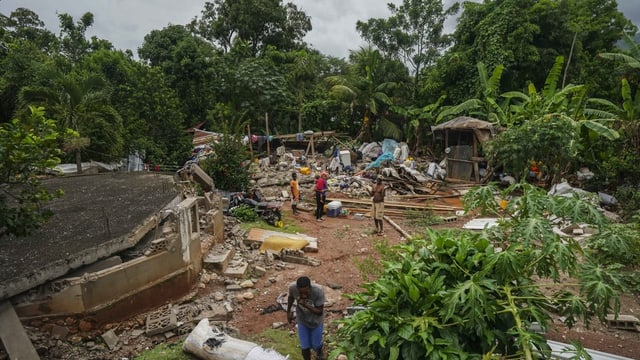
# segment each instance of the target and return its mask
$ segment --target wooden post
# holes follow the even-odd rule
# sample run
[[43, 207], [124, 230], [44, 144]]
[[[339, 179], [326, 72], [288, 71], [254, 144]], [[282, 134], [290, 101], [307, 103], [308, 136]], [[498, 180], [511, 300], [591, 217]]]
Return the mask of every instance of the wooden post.
[[[472, 133], [472, 140], [473, 138], [472, 145], [473, 143], [472, 152], [473, 152], [472, 159], [474, 158], [473, 157], [477, 158], [478, 156], [478, 150], [477, 141], [476, 137], [474, 133]], [[473, 160], [473, 170], [475, 175], [475, 183], [479, 183], [480, 179], [479, 174], [479, 165], [477, 160]]]
[[253, 158], [254, 158], [253, 154], [252, 143], [252, 136], [251, 134], [250, 125], [247, 125], [248, 138], [248, 142], [250, 151], [250, 161], [253, 162]]
[[269, 146], [269, 113], [267, 112], [265, 113], [264, 114], [264, 121], [267, 127], [267, 156], [270, 156], [271, 154], [271, 149]]

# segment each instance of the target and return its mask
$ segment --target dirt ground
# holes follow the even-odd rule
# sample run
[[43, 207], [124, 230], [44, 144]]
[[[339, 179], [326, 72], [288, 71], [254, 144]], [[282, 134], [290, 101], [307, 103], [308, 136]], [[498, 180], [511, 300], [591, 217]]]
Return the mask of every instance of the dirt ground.
[[[316, 222], [313, 212], [303, 212], [295, 218], [288, 212], [286, 218], [307, 230], [307, 235], [318, 238], [318, 253], [308, 255], [321, 260], [322, 264], [318, 268], [294, 264], [292, 270], [281, 271], [267, 274], [256, 285], [256, 297], [234, 314], [233, 326], [240, 329], [240, 333], [250, 336], [258, 334], [278, 322], [286, 322], [286, 313], [282, 311], [262, 314], [262, 310], [277, 303], [276, 298], [282, 292], [286, 291], [287, 285], [301, 275], [309, 276], [313, 281], [325, 286], [327, 300], [325, 330], [332, 331], [331, 321], [342, 317], [346, 308], [352, 304], [340, 296], [344, 293], [351, 293], [359, 291], [359, 285], [362, 281], [361, 274], [355, 263], [376, 255], [375, 242], [385, 239], [392, 245], [403, 241], [402, 235], [386, 222], [384, 237], [373, 234], [375, 229], [372, 219], [356, 220], [351, 217], [328, 218], [323, 222]], [[547, 333], [547, 339], [568, 343], [572, 340], [578, 340], [587, 348], [640, 360], [640, 332], [611, 329], [599, 324], [592, 324], [589, 329], [579, 325], [568, 331], [558, 320], [551, 331]], [[624, 298], [621, 314], [640, 316], [640, 298]], [[396, 219], [395, 222], [406, 231], [413, 233], [419, 232], [408, 219], [402, 220]], [[452, 227], [461, 226], [469, 219], [459, 218], [457, 222], [443, 224], [435, 227]], [[276, 278], [275, 284], [271, 282], [270, 278]]]
[[[316, 222], [313, 212], [302, 212], [296, 216], [291, 215], [288, 201], [283, 207], [286, 223], [295, 224], [303, 229], [305, 234], [318, 239], [318, 252], [306, 254], [320, 261], [321, 265], [315, 267], [290, 263], [284, 269], [272, 268], [255, 283], [255, 298], [234, 305], [233, 320], [228, 324], [239, 330], [240, 337], [253, 339], [264, 330], [272, 327], [274, 323], [286, 323], [285, 311], [262, 312], [277, 303], [278, 295], [287, 291], [288, 284], [304, 274], [324, 286], [327, 302], [325, 328], [327, 332], [336, 331], [332, 321], [341, 318], [351, 303], [341, 295], [358, 292], [363, 279], [357, 263], [376, 256], [375, 243], [386, 240], [389, 244], [397, 244], [405, 241], [400, 232], [385, 222], [385, 236], [374, 235], [374, 222], [368, 218], [359, 221], [352, 216], [326, 219], [322, 222]], [[30, 322], [26, 327], [40, 354], [48, 354], [42, 359], [130, 359], [163, 342], [175, 343], [185, 336], [176, 336], [166, 339], [161, 334], [154, 337], [134, 336], [132, 332], [143, 327], [146, 314], [141, 314], [132, 319], [83, 333], [74, 321], [56, 320], [55, 324], [74, 328], [67, 341], [54, 340], [46, 330], [47, 322]], [[588, 330], [580, 325], [569, 331], [557, 321], [547, 337], [553, 340], [568, 343], [572, 340], [579, 340], [585, 347], [634, 359], [640, 359], [640, 333], [609, 328], [595, 323]], [[187, 300], [193, 304], [210, 299], [211, 293], [223, 290], [225, 285], [210, 283], [199, 289]], [[100, 344], [99, 335], [110, 329], [116, 330], [122, 344], [118, 350], [110, 352]], [[624, 298], [621, 313], [637, 316], [640, 312], [640, 299], [636, 297]], [[413, 234], [419, 233], [420, 229], [415, 227], [410, 219], [392, 218], [402, 229]], [[461, 227], [468, 219], [461, 217], [456, 221], [443, 224], [435, 227]], [[257, 341], [265, 348], [271, 345]], [[457, 197], [447, 201], [460, 201]], [[4, 359], [0, 350], [0, 360]]]

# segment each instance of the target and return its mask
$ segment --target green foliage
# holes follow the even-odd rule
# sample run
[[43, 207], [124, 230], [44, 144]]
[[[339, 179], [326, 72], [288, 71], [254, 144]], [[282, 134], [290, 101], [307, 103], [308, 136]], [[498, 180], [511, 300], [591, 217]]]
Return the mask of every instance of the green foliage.
[[594, 251], [594, 257], [602, 263], [612, 263], [627, 264], [633, 267], [637, 264], [640, 259], [640, 229], [637, 224], [630, 225], [626, 224], [613, 224], [603, 231], [591, 236], [586, 239], [587, 246]]
[[190, 26], [193, 31], [220, 48], [225, 52], [230, 52], [235, 45], [246, 42], [250, 56], [257, 56], [271, 46], [284, 50], [292, 50], [298, 48], [307, 32], [311, 30], [311, 19], [293, 3], [287, 3], [283, 4], [281, 0], [217, 0], [210, 2], [206, 2], [200, 19], [194, 19]]
[[252, 207], [243, 204], [231, 209], [231, 215], [238, 219], [242, 222], [254, 222], [259, 220], [259, 216]]
[[432, 211], [426, 210], [412, 210], [410, 209], [403, 212], [403, 216], [408, 219], [410, 219], [409, 222], [412, 226], [419, 227], [425, 227], [423, 228], [443, 223], [442, 218], [436, 215]]
[[203, 160], [201, 166], [212, 178], [216, 187], [223, 190], [236, 191], [244, 191], [248, 186], [250, 178], [248, 160], [250, 160], [247, 148], [242, 141], [242, 130], [247, 123], [241, 122], [233, 126], [229, 121], [223, 122], [221, 135], [218, 141], [213, 141], [209, 144], [213, 153]]
[[134, 360], [194, 360], [198, 358], [186, 353], [182, 350], [183, 341], [178, 341], [180, 342], [162, 343], [156, 346], [152, 349], [134, 357]]
[[[332, 354], [347, 353], [351, 359], [474, 359], [498, 357], [533, 359], [539, 351], [545, 358], [551, 355], [544, 337], [529, 327], [535, 321], [545, 329], [553, 322], [549, 311], [554, 310], [566, 317], [566, 324], [571, 327], [579, 319], [588, 324], [593, 316], [603, 319], [604, 315], [618, 310], [618, 292], [623, 286], [623, 278], [614, 266], [600, 265], [574, 240], [561, 238], [552, 230], [554, 221], [586, 221], [604, 230], [608, 224], [596, 208], [578, 198], [548, 197], [545, 191], [527, 184], [517, 184], [504, 191], [503, 195], [519, 193], [520, 197], [512, 199], [506, 209], [508, 217], [497, 227], [480, 232], [427, 230], [424, 238], [413, 238], [407, 244], [393, 246], [394, 253], [385, 258], [381, 275], [375, 281], [363, 284], [364, 292], [347, 296], [366, 309], [340, 321], [336, 350]], [[474, 189], [464, 199], [481, 207], [486, 200], [494, 208], [496, 201], [485, 196], [487, 192]], [[576, 280], [576, 287], [561, 282], [561, 275]], [[556, 293], [546, 294], [541, 288], [557, 286]], [[491, 192], [498, 193], [497, 188], [489, 186]]]
[[389, 2], [388, 7], [392, 15], [388, 19], [376, 18], [369, 19], [367, 22], [357, 21], [356, 28], [364, 39], [378, 48], [387, 56], [401, 61], [411, 67], [411, 72], [414, 76], [412, 87], [411, 98], [416, 100], [417, 86], [424, 76], [422, 69], [433, 65], [440, 56], [444, 48], [451, 43], [450, 36], [443, 33], [444, 25], [447, 18], [457, 13], [460, 5], [456, 2], [445, 10], [442, 0], [411, 1], [405, 0], [399, 6]]
[[[260, 344], [268, 344], [268, 347], [273, 349], [283, 355], [288, 355], [290, 360], [303, 360], [301, 354], [297, 335], [293, 335], [288, 331], [281, 329], [273, 329], [269, 328], [259, 334], [253, 336], [247, 340]], [[282, 313], [284, 319], [286, 314]]]
[[59, 191], [50, 192], [43, 187], [36, 176], [45, 172], [47, 168], [54, 167], [60, 163], [60, 151], [57, 146], [58, 133], [55, 121], [44, 117], [44, 108], [30, 107], [31, 116], [23, 120], [15, 119], [9, 123], [0, 125], [0, 235], [7, 233], [21, 236], [29, 234], [53, 214], [42, 207], [43, 204], [61, 195]]
[[555, 117], [551, 116], [543, 119], [531, 120], [517, 127], [511, 127], [501, 133], [486, 145], [486, 155], [495, 166], [502, 167], [502, 171], [511, 174], [518, 179], [528, 172], [531, 161], [543, 162], [541, 169], [544, 176], [549, 176], [551, 184], [557, 182], [562, 174], [566, 174], [577, 162], [580, 146], [576, 140], [579, 136], [572, 122], [562, 117]]

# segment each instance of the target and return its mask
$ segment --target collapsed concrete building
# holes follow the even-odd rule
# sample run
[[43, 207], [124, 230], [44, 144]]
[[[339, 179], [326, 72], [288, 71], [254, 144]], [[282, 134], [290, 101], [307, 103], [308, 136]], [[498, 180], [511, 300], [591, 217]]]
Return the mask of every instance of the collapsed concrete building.
[[[48, 204], [54, 215], [45, 225], [27, 237], [1, 236], [0, 241], [0, 318], [3, 324], [0, 339], [11, 358], [28, 358], [36, 353], [24, 348], [24, 341], [28, 341], [20, 324], [23, 320], [67, 316], [89, 316], [97, 324], [124, 319], [181, 297], [193, 289], [202, 268], [201, 226], [206, 223], [207, 235], [215, 243], [224, 242], [224, 219], [216, 200], [207, 195], [203, 197], [185, 196], [188, 192], [181, 188], [176, 176], [148, 173], [115, 173], [96, 175], [56, 177], [43, 182], [50, 189], [62, 189], [65, 195]], [[205, 219], [201, 219], [199, 207], [205, 207]]]

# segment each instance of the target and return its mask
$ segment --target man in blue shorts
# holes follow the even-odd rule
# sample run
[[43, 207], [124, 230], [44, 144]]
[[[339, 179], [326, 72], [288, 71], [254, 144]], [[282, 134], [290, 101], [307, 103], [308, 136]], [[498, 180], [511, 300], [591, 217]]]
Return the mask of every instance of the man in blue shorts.
[[308, 276], [299, 277], [296, 282], [292, 282], [289, 286], [288, 294], [287, 317], [288, 322], [292, 323], [294, 319], [294, 315], [292, 309], [294, 302], [296, 303], [295, 314], [298, 330], [298, 335], [302, 352], [302, 356], [304, 360], [311, 360], [311, 348], [317, 353], [317, 359], [321, 360], [325, 359], [323, 355], [323, 343], [322, 339], [323, 331], [323, 311], [325, 299], [323, 289], [320, 285], [312, 284]]

